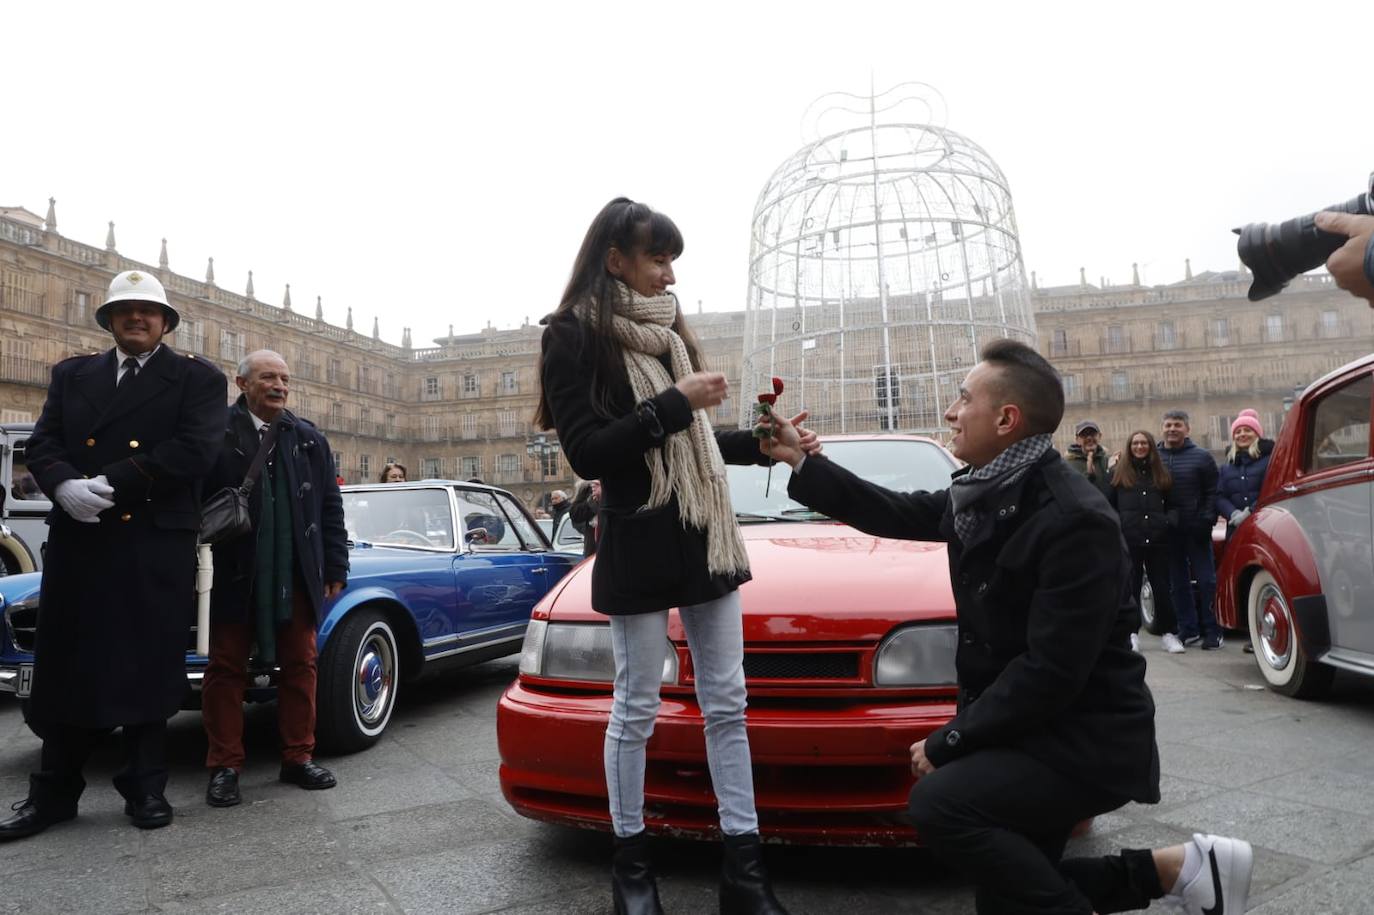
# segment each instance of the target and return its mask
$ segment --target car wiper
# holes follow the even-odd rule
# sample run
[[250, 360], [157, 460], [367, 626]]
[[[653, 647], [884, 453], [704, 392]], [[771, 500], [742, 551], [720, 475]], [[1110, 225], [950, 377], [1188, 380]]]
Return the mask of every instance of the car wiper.
[[813, 520], [823, 519], [828, 521], [830, 516], [810, 508], [793, 508], [791, 509], [784, 509], [781, 514], [789, 518], [796, 517], [806, 517]]
[[736, 512], [735, 516], [738, 521], [747, 522], [778, 522], [788, 520], [778, 515], [760, 513], [740, 512]]

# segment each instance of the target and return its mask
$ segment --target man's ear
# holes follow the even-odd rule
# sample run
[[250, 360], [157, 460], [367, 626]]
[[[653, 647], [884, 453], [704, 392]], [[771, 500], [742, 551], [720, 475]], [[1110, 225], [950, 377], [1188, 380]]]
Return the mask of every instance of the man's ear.
[[236, 385], [240, 391], [246, 393], [248, 386], [247, 380], [241, 376], [235, 375], [235, 381]]
[[1022, 411], [1019, 405], [1012, 403], [1007, 403], [1001, 407], [997, 423], [997, 431], [999, 435], [1008, 435], [1017, 434], [1023, 429], [1025, 421]]

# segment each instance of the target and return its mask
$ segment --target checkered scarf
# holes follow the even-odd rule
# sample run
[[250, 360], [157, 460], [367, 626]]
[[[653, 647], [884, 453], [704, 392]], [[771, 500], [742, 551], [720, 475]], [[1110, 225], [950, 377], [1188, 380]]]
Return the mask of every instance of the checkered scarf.
[[950, 491], [954, 512], [954, 527], [961, 541], [967, 543], [980, 526], [986, 513], [980, 506], [985, 497], [994, 492], [1008, 488], [1020, 480], [1046, 451], [1053, 448], [1050, 434], [1039, 434], [1018, 441], [999, 454], [991, 462], [953, 480]]

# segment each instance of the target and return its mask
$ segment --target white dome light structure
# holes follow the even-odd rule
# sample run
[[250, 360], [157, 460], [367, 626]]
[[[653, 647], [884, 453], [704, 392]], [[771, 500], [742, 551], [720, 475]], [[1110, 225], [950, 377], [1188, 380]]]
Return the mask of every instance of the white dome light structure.
[[979, 145], [944, 126], [944, 99], [925, 83], [903, 83], [882, 93], [825, 95], [811, 105], [804, 120], [808, 143], [780, 165], [760, 193], [753, 217], [744, 349], [742, 421], [747, 422], [751, 394], [768, 390], [772, 375], [785, 381], [787, 410], [810, 409], [809, 426], [823, 433], [898, 431], [938, 434], [944, 426], [941, 415], [985, 342], [1005, 336], [1035, 345], [1033, 316], [1009, 187], [999, 167]]

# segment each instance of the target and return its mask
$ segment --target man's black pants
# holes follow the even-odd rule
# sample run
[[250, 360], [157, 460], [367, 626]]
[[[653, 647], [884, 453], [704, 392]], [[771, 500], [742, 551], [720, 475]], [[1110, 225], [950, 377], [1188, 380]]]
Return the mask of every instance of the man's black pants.
[[1063, 776], [1023, 752], [1003, 748], [976, 752], [940, 767], [917, 782], [910, 795], [910, 813], [923, 844], [975, 882], [977, 912], [982, 915], [1083, 915], [1142, 909], [1164, 894], [1150, 850], [1126, 850], [1114, 856], [1060, 860], [1071, 830], [1080, 821], [1115, 810], [1126, 802], [1123, 798]]
[[[51, 804], [58, 808], [75, 807], [85, 787], [82, 771], [91, 754], [113, 728], [87, 728], [56, 724], [46, 724], [42, 726], [43, 740], [39, 771], [30, 776], [30, 798], [41, 804]], [[125, 767], [112, 778], [116, 788], [126, 799], [136, 801], [149, 795], [163, 796], [168, 776], [165, 758], [166, 719], [134, 725], [125, 725], [121, 727]]]

